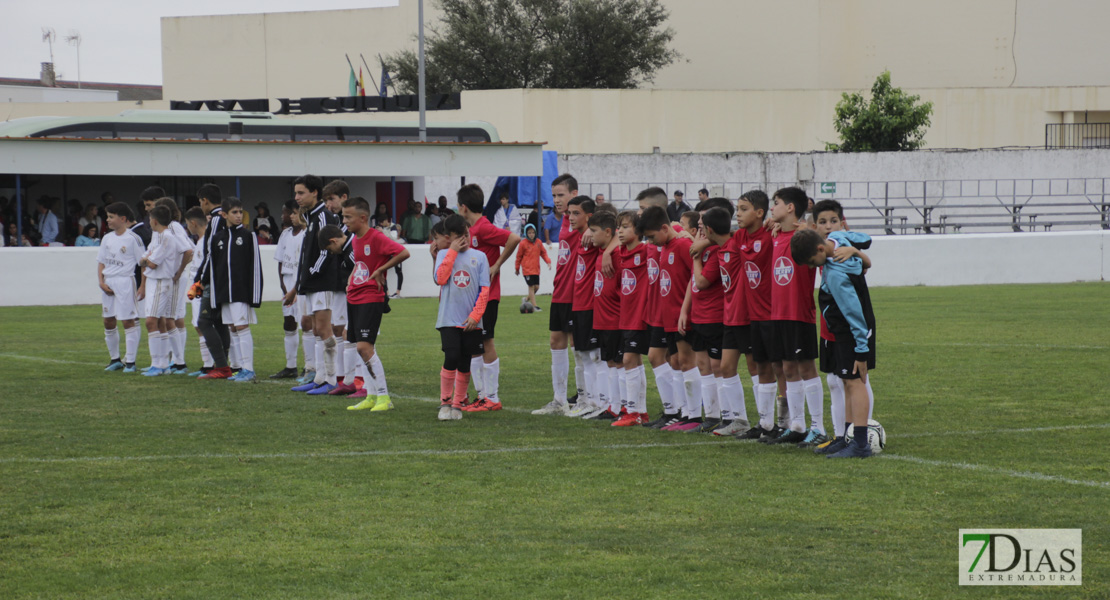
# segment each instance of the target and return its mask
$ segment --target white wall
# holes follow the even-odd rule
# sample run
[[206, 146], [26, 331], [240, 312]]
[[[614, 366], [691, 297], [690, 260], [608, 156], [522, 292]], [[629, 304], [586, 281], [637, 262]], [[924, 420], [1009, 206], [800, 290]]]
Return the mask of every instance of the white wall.
[[[867, 276], [872, 287], [923, 285], [936, 286], [1023, 283], [1061, 283], [1077, 281], [1104, 281], [1110, 278], [1110, 231], [1089, 232], [893, 236], [877, 237], [869, 254], [875, 266]], [[0, 306], [94, 304], [100, 299], [96, 275], [96, 248], [5, 248], [0, 250]], [[426, 245], [407, 246], [413, 256], [404, 264], [405, 282], [403, 296], [433, 297], [439, 293], [431, 278], [433, 262]], [[279, 300], [280, 292], [273, 246], [262, 246], [265, 301]], [[502, 286], [505, 307], [511, 307], [526, 290], [523, 279], [513, 274], [511, 260], [503, 271]], [[554, 271], [541, 267], [541, 294], [551, 294]], [[389, 273], [390, 290], [396, 286], [394, 273]], [[554, 248], [548, 246], [549, 256], [554, 256]]]

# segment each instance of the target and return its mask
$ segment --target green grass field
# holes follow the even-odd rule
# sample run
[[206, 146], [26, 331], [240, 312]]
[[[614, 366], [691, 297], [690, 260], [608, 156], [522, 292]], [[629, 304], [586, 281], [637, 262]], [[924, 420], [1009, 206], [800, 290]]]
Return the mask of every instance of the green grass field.
[[[343, 400], [310, 398], [270, 383], [199, 382], [180, 376], [154, 378], [100, 372], [107, 360], [98, 306], [0, 309], [0, 598], [704, 598], [1110, 598], [1110, 378], [1110, 285], [1075, 285], [876, 289], [872, 293], [879, 318], [879, 367], [873, 374], [877, 417], [889, 433], [886, 453], [867, 461], [829, 461], [797, 449], [638, 429], [616, 430], [601, 424], [527, 414], [551, 398], [546, 314], [519, 315], [508, 298], [499, 325], [503, 400], [509, 410], [444, 423], [435, 420], [440, 360], [432, 298], [395, 301], [378, 343], [397, 410], [381, 414], [349, 413]], [[957, 587], [959, 528], [1083, 528], [1084, 586], [1077, 588]], [[279, 306], [266, 304], [255, 329], [257, 371], [264, 376], [283, 367]], [[189, 333], [189, 365], [199, 366], [195, 334]], [[649, 381], [650, 408], [658, 413], [658, 400]], [[138, 364], [147, 364], [145, 334]]]

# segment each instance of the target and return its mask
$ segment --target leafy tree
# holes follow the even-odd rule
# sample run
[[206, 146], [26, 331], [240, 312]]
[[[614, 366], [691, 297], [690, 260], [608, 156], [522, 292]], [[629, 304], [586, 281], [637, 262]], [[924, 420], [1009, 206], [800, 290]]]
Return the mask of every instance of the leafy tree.
[[826, 143], [826, 149], [830, 151], [853, 152], [914, 150], [923, 146], [925, 132], [929, 125], [933, 107], [931, 101], [919, 104], [920, 96], [908, 95], [899, 88], [891, 86], [890, 71], [884, 71], [876, 80], [872, 87], [870, 101], [866, 101], [862, 93], [843, 94], [842, 99], [837, 105], [834, 125], [841, 138], [841, 144]]
[[[429, 26], [425, 42], [426, 88], [430, 93], [482, 89], [539, 88], [631, 88], [653, 80], [656, 72], [681, 57], [668, 46], [675, 34], [674, 29], [662, 27], [669, 15], [659, 0], [438, 0], [443, 13], [439, 23]], [[402, 93], [415, 93], [418, 85], [417, 56], [414, 50], [403, 50], [385, 57], [385, 63]]]

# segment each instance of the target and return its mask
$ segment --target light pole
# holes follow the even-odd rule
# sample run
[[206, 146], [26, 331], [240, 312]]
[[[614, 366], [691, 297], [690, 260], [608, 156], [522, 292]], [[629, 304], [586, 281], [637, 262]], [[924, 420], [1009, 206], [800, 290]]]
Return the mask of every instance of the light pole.
[[425, 76], [424, 33], [424, 19], [423, 0], [418, 0], [418, 7], [418, 96], [419, 118], [419, 139], [422, 143], [427, 141], [426, 119]]
[[69, 35], [64, 38], [67, 43], [76, 47], [77, 55], [77, 68], [78, 74], [77, 79], [78, 89], [81, 89], [80, 60], [80, 54], [81, 36], [79, 32], [75, 30], [71, 30]]

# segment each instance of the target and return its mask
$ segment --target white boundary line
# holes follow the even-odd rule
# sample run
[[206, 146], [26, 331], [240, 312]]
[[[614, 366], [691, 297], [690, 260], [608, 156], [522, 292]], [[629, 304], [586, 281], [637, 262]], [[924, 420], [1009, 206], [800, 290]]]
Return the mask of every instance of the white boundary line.
[[592, 446], [551, 446], [474, 449], [437, 450], [429, 449], [405, 450], [374, 450], [368, 451], [248, 454], [215, 453], [176, 455], [120, 456], [108, 456], [45, 458], [23, 457], [0, 458], [0, 464], [32, 464], [118, 462], [137, 462], [171, 460], [222, 459], [250, 459], [254, 460], [277, 459], [304, 459], [366, 457], [373, 456], [441, 456], [525, 453], [538, 452], [570, 452], [608, 450], [670, 448], [697, 446], [724, 446], [727, 440], [721, 440], [678, 443], [615, 444]]
[[1034, 472], [1020, 471], [961, 462], [933, 460], [908, 455], [884, 453], [878, 456], [885, 459], [902, 461], [931, 466], [953, 468], [1002, 475], [1017, 478], [1085, 486], [1101, 489], [1110, 489], [1110, 482], [1087, 480], [1079, 480]]

